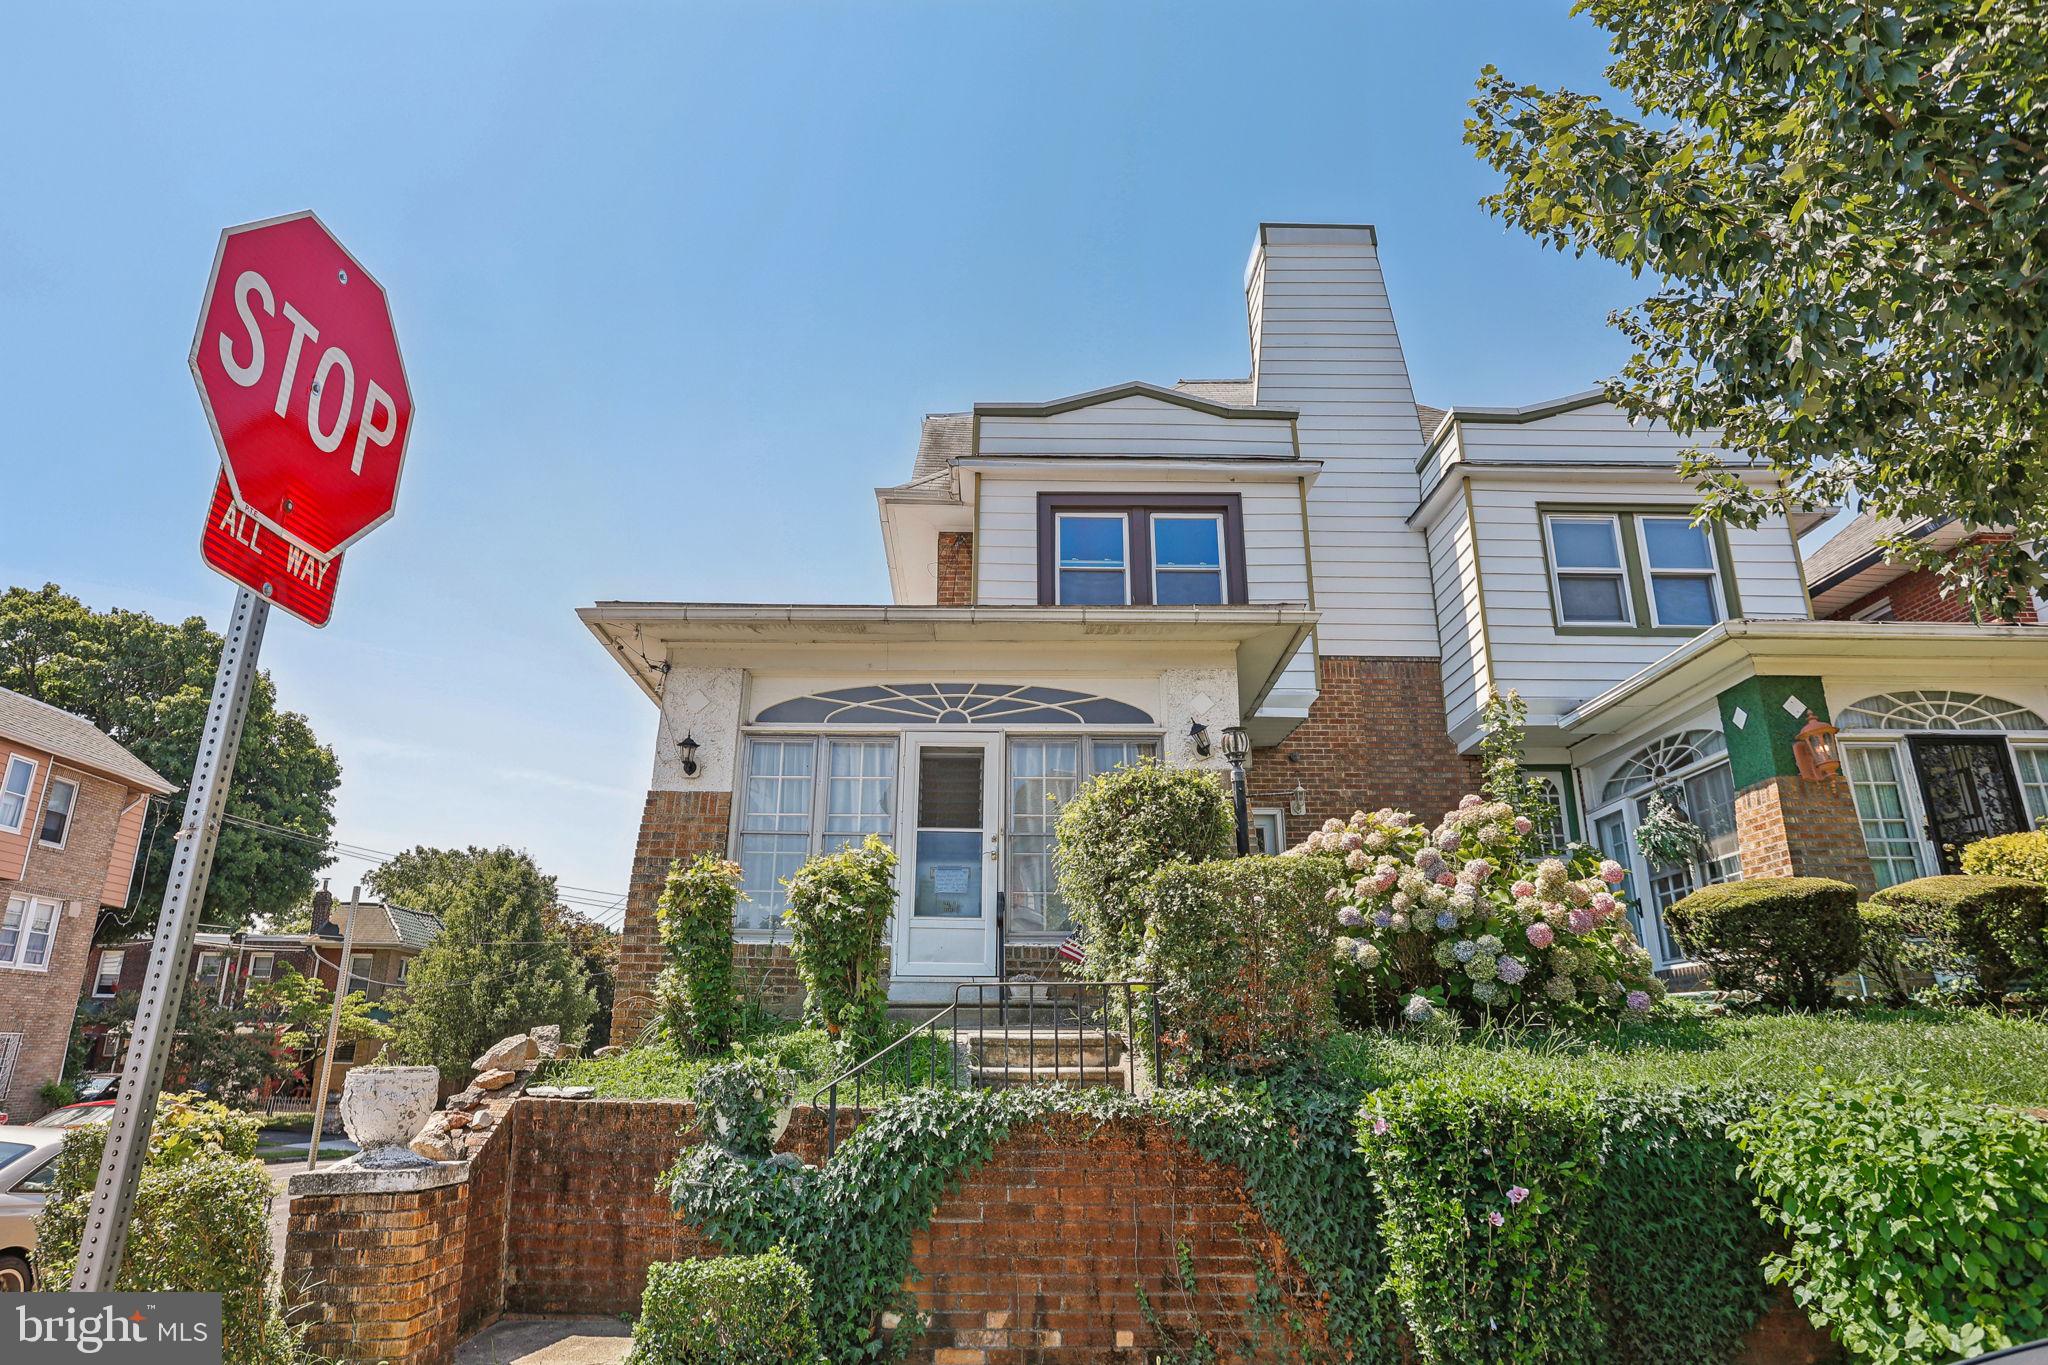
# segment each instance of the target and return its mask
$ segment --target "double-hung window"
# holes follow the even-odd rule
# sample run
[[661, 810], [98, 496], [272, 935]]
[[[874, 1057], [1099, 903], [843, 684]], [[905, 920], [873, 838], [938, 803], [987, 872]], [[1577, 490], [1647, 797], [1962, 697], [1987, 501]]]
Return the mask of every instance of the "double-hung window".
[[36, 763], [17, 755], [7, 758], [4, 774], [0, 774], [0, 831], [17, 834], [22, 828], [26, 818], [29, 794], [33, 785]]
[[1552, 514], [1546, 518], [1558, 619], [1561, 625], [1633, 625], [1630, 591], [1619, 518], [1611, 515]]
[[1055, 827], [1061, 809], [1074, 795], [1081, 780], [1158, 756], [1157, 740], [1098, 737], [1011, 737], [1008, 742], [1008, 806], [1005, 857], [1007, 930], [1014, 935], [1065, 934], [1072, 924], [1057, 888], [1054, 863]]
[[2015, 744], [2014, 752], [2027, 809], [2035, 828], [2048, 830], [2048, 746]]
[[92, 994], [98, 998], [113, 997], [117, 992], [125, 954], [124, 949], [102, 949], [97, 965]]
[[1718, 623], [1724, 614], [1720, 602], [1719, 573], [1713, 541], [1705, 528], [1691, 524], [1686, 516], [1644, 516], [1636, 518], [1649, 585], [1651, 624], [1660, 627], [1705, 627]]
[[1216, 605], [1227, 601], [1225, 569], [1225, 532], [1223, 515], [1216, 513], [1155, 512], [1148, 517], [1152, 539], [1153, 599], [1157, 605]]
[[791, 737], [751, 737], [747, 742], [745, 780], [737, 841], [745, 900], [735, 912], [738, 930], [764, 934], [777, 928], [789, 900], [784, 882], [814, 854], [833, 852], [873, 835], [894, 839], [897, 744], [894, 739]]
[[24, 896], [14, 896], [9, 899], [4, 913], [0, 913], [0, 966], [33, 971], [47, 971], [50, 959], [52, 944], [61, 907], [57, 902]]
[[1058, 605], [1123, 605], [1129, 603], [1129, 519], [1125, 514], [1061, 513], [1056, 517], [1058, 586]]
[[79, 788], [76, 782], [52, 776], [48, 784], [39, 836], [40, 843], [62, 849], [67, 841], [69, 825], [75, 806]]
[[275, 963], [274, 952], [252, 952], [247, 959], [247, 981], [252, 984], [268, 982], [272, 979]]

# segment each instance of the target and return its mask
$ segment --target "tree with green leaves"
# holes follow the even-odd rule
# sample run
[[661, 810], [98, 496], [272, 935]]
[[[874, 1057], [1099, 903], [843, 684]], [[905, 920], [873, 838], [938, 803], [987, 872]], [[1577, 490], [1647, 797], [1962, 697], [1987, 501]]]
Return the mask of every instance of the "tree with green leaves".
[[[15, 586], [0, 594], [0, 685], [78, 715], [94, 723], [158, 773], [184, 783], [195, 761], [223, 640], [196, 616], [174, 626], [132, 610], [93, 611], [53, 583], [34, 590]], [[319, 742], [304, 715], [278, 709], [275, 686], [261, 673], [253, 690], [227, 806], [228, 815], [291, 831], [284, 835], [227, 821], [221, 828], [202, 918], [207, 924], [243, 927], [260, 917], [282, 914], [312, 894], [317, 871], [333, 860], [327, 849], [341, 769], [332, 750]], [[147, 861], [127, 909], [101, 924], [102, 936], [150, 932], [161, 898], [184, 800], [182, 791], [151, 805], [144, 842]]]
[[[1968, 528], [2011, 529], [2013, 539], [1975, 545], [1954, 559], [1898, 534], [1885, 547], [1902, 561], [1946, 575], [1982, 615], [2010, 619], [2048, 574], [2048, 135], [2048, 11], [2009, 0], [1919, 0], [1911, 4], [1813, 0], [1579, 0], [1575, 8], [1611, 34], [1610, 82], [1636, 106], [1620, 111], [1598, 96], [1517, 83], [1486, 67], [1465, 138], [1506, 181], [1486, 207], [1540, 241], [1658, 276], [1658, 292], [1612, 319], [1636, 350], [1608, 392], [1627, 411], [1740, 454], [1687, 456], [1707, 517], [1746, 526], [1789, 506], [1831, 506], [1856, 495], [1879, 518], [1954, 517]], [[1754, 488], [1740, 478], [1751, 459], [1776, 477]]]
[[405, 1061], [435, 1065], [452, 1074], [466, 1072], [471, 1060], [500, 1038], [546, 1024], [560, 1024], [565, 1045], [579, 1044], [596, 1005], [581, 964], [563, 934], [551, 925], [550, 910], [557, 903], [555, 878], [544, 875], [528, 855], [508, 848], [456, 850], [410, 849], [368, 878], [381, 896], [439, 916], [442, 930], [413, 963], [397, 1010], [395, 1052]]

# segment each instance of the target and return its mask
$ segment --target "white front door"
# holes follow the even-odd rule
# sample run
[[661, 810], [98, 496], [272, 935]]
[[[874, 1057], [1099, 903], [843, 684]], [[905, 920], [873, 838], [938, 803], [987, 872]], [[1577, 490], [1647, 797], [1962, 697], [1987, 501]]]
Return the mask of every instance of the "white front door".
[[903, 770], [908, 782], [901, 810], [899, 893], [892, 974], [898, 976], [989, 978], [997, 976], [996, 895], [1001, 882], [1000, 859], [1002, 736], [956, 732], [907, 733]]

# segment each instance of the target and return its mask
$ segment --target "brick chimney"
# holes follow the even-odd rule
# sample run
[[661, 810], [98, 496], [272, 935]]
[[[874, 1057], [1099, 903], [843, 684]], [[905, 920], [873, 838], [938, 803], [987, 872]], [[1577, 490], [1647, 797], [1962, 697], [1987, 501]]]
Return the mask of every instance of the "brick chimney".
[[326, 879], [323, 879], [320, 889], [314, 893], [311, 899], [311, 932], [316, 935], [330, 934], [332, 930], [332, 912], [333, 899]]

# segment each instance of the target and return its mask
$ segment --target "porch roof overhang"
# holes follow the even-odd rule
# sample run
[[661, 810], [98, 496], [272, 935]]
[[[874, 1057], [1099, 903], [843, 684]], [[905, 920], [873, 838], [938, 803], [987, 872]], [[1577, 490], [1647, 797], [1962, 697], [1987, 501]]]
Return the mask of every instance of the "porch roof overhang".
[[1557, 726], [1571, 744], [1621, 732], [1667, 706], [1712, 695], [1750, 676], [1826, 675], [1881, 663], [1887, 668], [1920, 663], [1951, 669], [1958, 665], [2048, 671], [2048, 628], [1925, 623], [1738, 619], [1717, 625], [1561, 717]]
[[661, 675], [670, 650], [695, 645], [995, 644], [1076, 643], [1127, 647], [1134, 657], [1162, 644], [1221, 644], [1235, 646], [1240, 712], [1248, 717], [1265, 698], [1320, 617], [1314, 609], [1298, 604], [1153, 607], [929, 606], [612, 602], [580, 608], [577, 615], [650, 698], [659, 700]]

